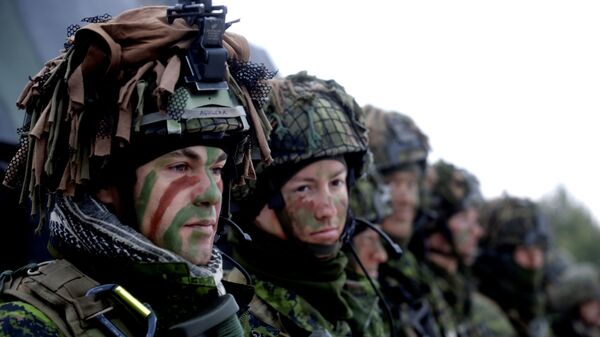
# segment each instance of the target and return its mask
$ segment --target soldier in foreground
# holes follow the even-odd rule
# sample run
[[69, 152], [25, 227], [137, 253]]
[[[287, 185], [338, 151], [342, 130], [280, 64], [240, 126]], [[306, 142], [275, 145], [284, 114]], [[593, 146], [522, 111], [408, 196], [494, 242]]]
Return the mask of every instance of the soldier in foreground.
[[[166, 7], [154, 6], [129, 10], [114, 18], [89, 18], [93, 23], [78, 30], [63, 54], [47, 63], [40, 73], [31, 79], [18, 103], [27, 112], [21, 136], [26, 140], [9, 166], [4, 184], [13, 188], [22, 187], [23, 195], [29, 196], [44, 225], [47, 209], [50, 233], [49, 247], [56, 260], [1, 273], [0, 336], [111, 336], [200, 335], [206, 333], [218, 336], [242, 336], [241, 326], [236, 314], [238, 306], [222, 285], [222, 255], [213, 245], [222, 207], [229, 205], [222, 195], [234, 178], [235, 167], [245, 159], [238, 154], [248, 153], [251, 134], [248, 117], [259, 119], [261, 94], [266, 88], [267, 72], [261, 67], [248, 63], [249, 45], [241, 36], [225, 34], [224, 8], [189, 6]], [[245, 75], [243, 85], [238, 76], [241, 72]]]

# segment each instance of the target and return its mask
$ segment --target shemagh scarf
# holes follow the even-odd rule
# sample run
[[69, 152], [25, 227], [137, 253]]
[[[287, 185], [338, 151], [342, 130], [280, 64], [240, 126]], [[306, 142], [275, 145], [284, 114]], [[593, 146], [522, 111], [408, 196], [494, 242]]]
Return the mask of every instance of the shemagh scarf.
[[57, 196], [50, 218], [50, 240], [60, 242], [61, 246], [71, 252], [75, 252], [80, 257], [120, 259], [133, 262], [187, 263], [192, 277], [212, 277], [220, 295], [224, 294], [225, 290], [221, 282], [223, 277], [222, 258], [220, 251], [213, 246], [210, 262], [205, 266], [194, 265], [182, 257], [170, 251], [157, 246], [144, 236], [132, 228], [121, 223], [118, 218], [103, 205], [91, 197], [86, 196], [76, 202], [72, 197], [62, 196]]

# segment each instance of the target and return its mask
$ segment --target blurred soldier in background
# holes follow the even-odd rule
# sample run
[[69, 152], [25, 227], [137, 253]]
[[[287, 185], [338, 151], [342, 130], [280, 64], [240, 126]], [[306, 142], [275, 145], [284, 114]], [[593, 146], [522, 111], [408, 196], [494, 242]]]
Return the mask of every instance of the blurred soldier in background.
[[598, 272], [591, 264], [573, 264], [559, 278], [556, 284], [549, 293], [549, 299], [552, 305], [558, 313], [552, 321], [552, 329], [554, 337], [596, 337], [600, 336], [600, 280]]
[[[380, 318], [372, 316], [390, 314], [389, 307], [382, 295], [378, 281], [380, 265], [388, 260], [388, 254], [384, 245], [389, 244], [393, 245], [389, 238], [383, 239], [380, 224], [383, 218], [391, 212], [390, 196], [389, 190], [371, 164], [364, 176], [358, 179], [350, 192], [350, 208], [355, 219], [355, 227], [351, 243], [344, 248], [349, 260], [347, 271], [346, 291], [352, 294], [351, 298], [356, 302], [352, 306], [354, 315], [364, 316], [360, 321], [367, 321]], [[401, 252], [401, 248], [396, 246], [395, 256]], [[378, 311], [379, 303], [385, 312]], [[386, 326], [387, 330], [396, 328], [393, 326]]]
[[368, 105], [364, 107], [367, 117], [367, 125], [369, 129], [369, 147], [373, 155], [374, 166], [390, 189], [392, 208], [392, 212], [383, 219], [382, 227], [389, 236], [404, 247], [412, 234], [414, 220], [418, 219], [421, 194], [421, 184], [427, 162], [427, 157], [430, 149], [428, 139], [416, 125], [410, 117], [397, 112], [387, 112], [373, 106]]
[[548, 226], [536, 203], [527, 199], [508, 196], [504, 196], [487, 202], [482, 209], [481, 222], [485, 229], [485, 235], [480, 245], [481, 251], [473, 269], [475, 275], [479, 281], [479, 290], [500, 305], [508, 317], [519, 336], [527, 336], [531, 337], [548, 336], [549, 332], [548, 322], [545, 316], [545, 298], [542, 280], [549, 234]]
[[[367, 125], [369, 129], [369, 147], [372, 152], [376, 176], [383, 180], [389, 190], [391, 203], [391, 211], [381, 215], [382, 230], [398, 245], [405, 247], [412, 233], [414, 222], [427, 217], [420, 213], [421, 187], [430, 148], [427, 137], [416, 125], [410, 117], [397, 112], [389, 112], [367, 104], [364, 108], [367, 118]], [[388, 244], [388, 261], [379, 267], [379, 278], [383, 293], [397, 323], [396, 335], [419, 336], [440, 336], [441, 332], [435, 321], [426, 296], [431, 291], [429, 286], [423, 283], [418, 263], [410, 251], [405, 250], [401, 257], [392, 251], [392, 247]], [[372, 211], [384, 206], [381, 201]], [[365, 207], [360, 200], [354, 202]]]
[[361, 267], [356, 259], [351, 256], [349, 265], [355, 273], [368, 275], [377, 281], [379, 274], [379, 266], [388, 260], [388, 255], [377, 231], [371, 227], [376, 226], [379, 230], [383, 218], [391, 213], [391, 203], [389, 190], [378, 173], [371, 165], [365, 175], [356, 181], [355, 185], [351, 189], [349, 202], [352, 213], [356, 220], [356, 224], [352, 241], [359, 259], [363, 266]]
[[[441, 291], [442, 298], [436, 297], [437, 292], [430, 295], [430, 302], [439, 308], [436, 312], [445, 331], [455, 331], [460, 336], [511, 336], [510, 325], [503, 316], [501, 309], [491, 301], [476, 293], [469, 275], [469, 268], [476, 257], [479, 240], [483, 232], [479, 223], [478, 208], [483, 202], [478, 181], [470, 172], [441, 160], [428, 167], [426, 182], [424, 206], [435, 214], [433, 220], [416, 228], [410, 246], [422, 262], [427, 273], [427, 283]], [[439, 303], [446, 303], [450, 312], [439, 312], [444, 309], [439, 307]], [[493, 322], [475, 315], [493, 318]], [[496, 321], [504, 319], [504, 326]]]
[[384, 329], [379, 315], [370, 321], [358, 321], [351, 308], [352, 301], [345, 290], [347, 257], [340, 249], [349, 241], [354, 228], [353, 218], [349, 216], [348, 189], [363, 173], [368, 161], [368, 140], [362, 110], [336, 81], [319, 79], [304, 72], [272, 81], [273, 90], [267, 110], [268, 123], [272, 128], [269, 143], [274, 163], [265, 167], [257, 167], [256, 187], [237, 192], [240, 208], [235, 217], [252, 237], [252, 242], [245, 240], [237, 233], [232, 233], [233, 256], [250, 275], [243, 275], [236, 269], [230, 272], [228, 280], [253, 283], [256, 291], [248, 312], [242, 316], [242, 323], [248, 336], [382, 336]]
[[[223, 286], [221, 253], [213, 246], [221, 211], [228, 216], [228, 200], [222, 196], [236, 177], [236, 167], [248, 162], [252, 144], [262, 144], [251, 137], [264, 138], [263, 129], [252, 130], [248, 117], [259, 119], [260, 105], [266, 100], [271, 74], [262, 67], [248, 62], [249, 46], [244, 37], [224, 33], [226, 8], [205, 6], [149, 6], [126, 11], [114, 18], [106, 15], [87, 19], [90, 24], [73, 32], [63, 53], [51, 61], [29, 82], [17, 104], [27, 112], [21, 133], [22, 145], [8, 167], [4, 184], [11, 188], [20, 188], [24, 198], [29, 197], [42, 225], [49, 224], [50, 238], [49, 247], [56, 260], [4, 272], [0, 278], [0, 336], [142, 336], [210, 333], [217, 336], [242, 336], [241, 326], [236, 314], [238, 306]], [[246, 176], [250, 170], [238, 170]]]
[[547, 299], [546, 302], [546, 311], [549, 316], [554, 316], [559, 308], [554, 305], [551, 301], [552, 294], [556, 287], [560, 286], [559, 281], [562, 276], [570, 267], [572, 265], [576, 263], [572, 256], [567, 251], [562, 249], [557, 246], [554, 240], [550, 240], [545, 262], [542, 285]]

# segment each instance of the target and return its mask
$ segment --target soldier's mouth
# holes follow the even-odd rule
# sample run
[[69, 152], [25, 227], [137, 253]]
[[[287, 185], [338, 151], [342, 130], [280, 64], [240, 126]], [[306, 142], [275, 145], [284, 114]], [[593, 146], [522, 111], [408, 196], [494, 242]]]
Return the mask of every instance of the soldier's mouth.
[[337, 227], [331, 227], [324, 229], [311, 233], [310, 236], [315, 239], [322, 242], [328, 242], [337, 240], [339, 235]]

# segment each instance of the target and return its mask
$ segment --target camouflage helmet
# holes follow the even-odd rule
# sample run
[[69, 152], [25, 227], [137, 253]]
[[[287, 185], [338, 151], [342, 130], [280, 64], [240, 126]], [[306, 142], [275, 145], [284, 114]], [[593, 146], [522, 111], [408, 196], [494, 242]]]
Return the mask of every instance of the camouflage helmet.
[[478, 180], [473, 174], [462, 168], [456, 166], [443, 160], [439, 160], [428, 167], [424, 185], [424, 195], [423, 208], [433, 212], [440, 223], [447, 221], [452, 215], [468, 208], [474, 207], [476, 208], [483, 203], [483, 197], [481, 193]]
[[485, 203], [481, 209], [480, 216], [480, 220], [485, 232], [482, 242], [482, 246], [486, 249], [496, 249], [500, 247], [512, 247], [520, 245], [530, 246], [531, 245], [536, 245], [546, 249], [550, 236], [548, 225], [537, 204], [531, 200], [505, 195]]
[[265, 109], [272, 130], [269, 143], [273, 160], [269, 169], [276, 169], [282, 166], [290, 167], [305, 161], [328, 157], [343, 156], [347, 161], [349, 171], [353, 170], [356, 177], [361, 177], [369, 161], [367, 130], [365, 126], [363, 112], [352, 96], [346, 93], [343, 87], [333, 80], [323, 80], [303, 72], [294, 75], [290, 75], [282, 79], [275, 79], [270, 82], [273, 88], [269, 103]]
[[366, 116], [367, 126], [369, 130], [369, 145], [377, 170], [383, 174], [386, 174], [392, 171], [409, 167], [415, 165], [424, 171], [427, 158], [430, 149], [428, 138], [417, 126], [409, 116], [401, 113], [392, 111], [388, 112], [371, 105], [365, 105], [364, 109]]
[[261, 105], [266, 99], [267, 80], [273, 75], [259, 67], [253, 67], [249, 61], [249, 44], [242, 36], [228, 33], [212, 37], [223, 63], [216, 62], [215, 68], [221, 68], [223, 77], [201, 89], [190, 73], [191, 63], [204, 61], [188, 53], [200, 39], [195, 39], [201, 31], [182, 17], [172, 19], [168, 16], [169, 6], [147, 6], [126, 11], [114, 18], [88, 20], [89, 24], [76, 31], [58, 57], [47, 62], [41, 71], [29, 81], [17, 103], [26, 113], [21, 136], [21, 147], [11, 162], [4, 184], [11, 187], [22, 186], [23, 195], [32, 197], [34, 210], [44, 210], [42, 201], [47, 192], [57, 191], [69, 195], [87, 191], [90, 186], [102, 179], [121, 179], [128, 165], [139, 165], [181, 146], [230, 144], [235, 154], [249, 152], [250, 127], [247, 117], [261, 113]]
[[355, 217], [363, 219], [376, 224], [381, 223], [392, 211], [390, 190], [388, 186], [384, 183], [382, 178], [372, 165], [365, 175], [356, 181], [356, 184], [351, 188], [349, 202], [351, 211]]
[[549, 299], [552, 306], [557, 310], [566, 311], [573, 309], [582, 304], [591, 300], [600, 299], [600, 280], [598, 272], [593, 265], [586, 263], [579, 263], [570, 266], [561, 276], [558, 280], [556, 285], [549, 292]]
[[233, 198], [239, 208], [236, 212], [240, 222], [253, 221], [265, 204], [276, 209], [283, 207], [283, 203], [280, 189], [290, 178], [307, 164], [320, 159], [337, 157], [345, 159], [348, 170], [348, 181], [350, 186], [355, 179], [363, 175], [371, 160], [368, 144], [367, 130], [364, 124], [363, 112], [352, 96], [346, 93], [343, 87], [333, 80], [323, 80], [303, 72], [281, 78], [274, 79], [269, 82], [272, 86], [269, 102], [264, 109], [267, 118], [263, 122], [271, 128], [269, 146], [273, 162], [269, 164], [263, 161], [256, 163], [256, 179], [243, 186], [238, 186], [234, 189]]

